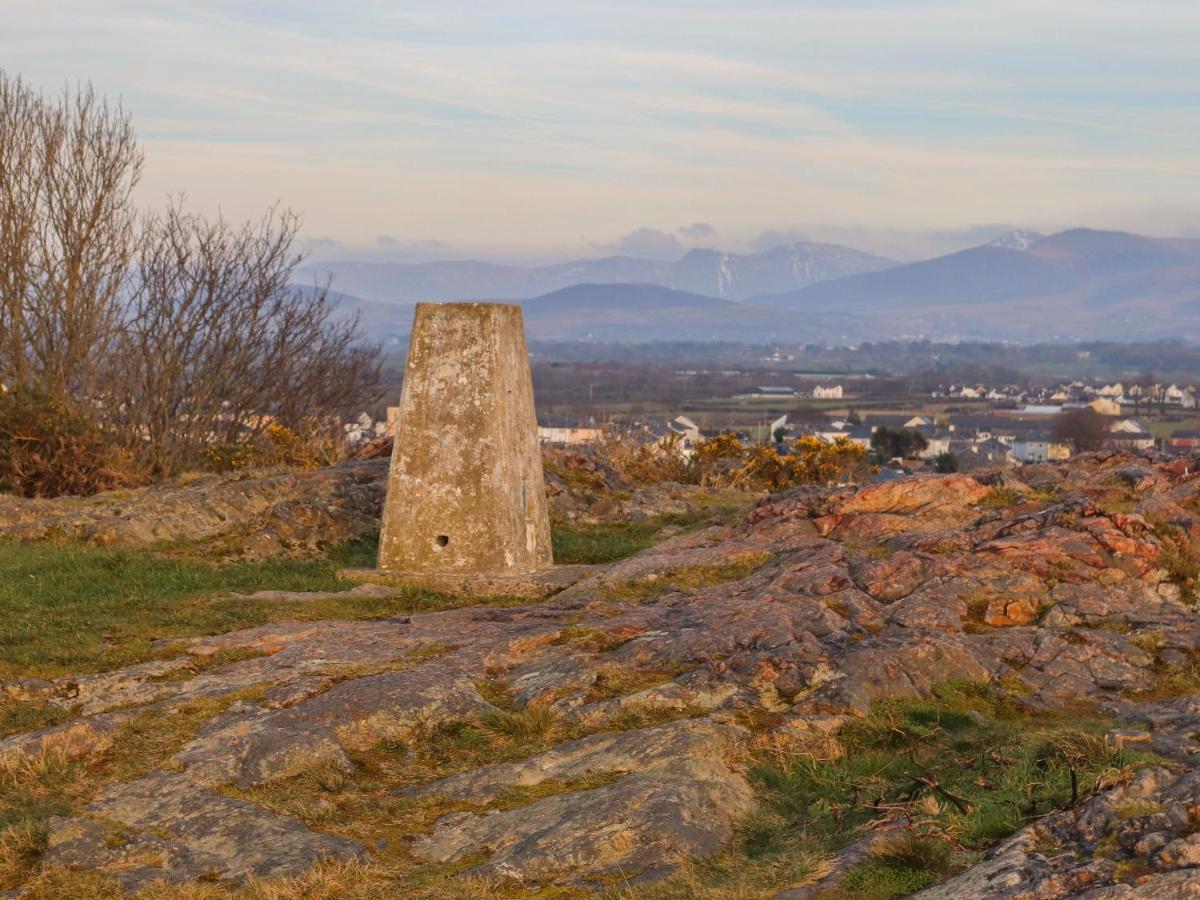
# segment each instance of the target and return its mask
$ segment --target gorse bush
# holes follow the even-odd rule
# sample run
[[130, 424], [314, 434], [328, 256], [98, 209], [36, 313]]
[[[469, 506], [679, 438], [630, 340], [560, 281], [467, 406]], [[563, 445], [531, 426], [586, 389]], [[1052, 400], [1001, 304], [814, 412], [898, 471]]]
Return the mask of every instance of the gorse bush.
[[19, 386], [0, 394], [0, 490], [28, 497], [53, 497], [63, 494], [88, 494], [144, 481], [144, 474], [134, 463], [130, 454], [115, 444], [111, 437], [88, 414], [35, 388]]
[[313, 468], [333, 460], [320, 452], [321, 444], [320, 439], [306, 439], [287, 426], [272, 422], [256, 440], [233, 443], [213, 443], [205, 449], [205, 459], [209, 467], [219, 472], [235, 471], [251, 468], [279, 465], [297, 468]]
[[786, 454], [770, 444], [745, 446], [733, 433], [724, 433], [698, 442], [689, 453], [684, 450], [678, 437], [673, 435], [659, 441], [639, 443], [633, 439], [611, 436], [598, 448], [597, 455], [607, 465], [635, 484], [674, 482], [718, 488], [782, 490], [795, 485], [835, 483], [852, 479], [868, 471], [868, 455], [863, 448], [844, 438], [828, 443], [814, 436], [802, 437], [794, 441]]
[[680, 438], [675, 435], [670, 435], [660, 441], [644, 442], [615, 433], [608, 433], [596, 449], [597, 458], [633, 484], [652, 484], [666, 482], [695, 483], [696, 475], [691, 460], [682, 450]]

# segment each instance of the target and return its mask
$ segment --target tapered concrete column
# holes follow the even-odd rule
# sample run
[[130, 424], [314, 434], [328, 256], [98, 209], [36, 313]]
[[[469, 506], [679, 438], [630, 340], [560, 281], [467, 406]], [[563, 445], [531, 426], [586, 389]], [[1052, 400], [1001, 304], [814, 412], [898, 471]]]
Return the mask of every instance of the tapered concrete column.
[[380, 572], [438, 575], [518, 576], [543, 571], [552, 566], [551, 540], [528, 357], [520, 307], [493, 303], [423, 303], [416, 310], [398, 417], [380, 540], [379, 565]]

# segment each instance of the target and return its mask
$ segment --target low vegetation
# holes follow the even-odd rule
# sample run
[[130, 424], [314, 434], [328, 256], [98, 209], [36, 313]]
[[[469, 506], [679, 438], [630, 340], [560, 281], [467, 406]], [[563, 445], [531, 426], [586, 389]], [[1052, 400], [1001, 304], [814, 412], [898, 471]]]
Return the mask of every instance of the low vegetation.
[[604, 595], [613, 599], [625, 599], [646, 600], [670, 591], [694, 591], [739, 580], [750, 575], [769, 560], [770, 554], [763, 552], [749, 552], [720, 565], [703, 565], [678, 567], [656, 575], [633, 579], [608, 585], [603, 590]]
[[[744, 445], [735, 434], [727, 432], [697, 442], [688, 452], [684, 451], [677, 436], [670, 436], [658, 442], [645, 442], [611, 435], [595, 449], [597, 458], [632, 484], [641, 485], [669, 482], [700, 485], [704, 487], [778, 491], [795, 485], [835, 483], [855, 479], [869, 470], [866, 450], [844, 438], [830, 444], [814, 436], [800, 437], [786, 448], [770, 445]], [[577, 481], [586, 476], [574, 476]]]
[[871, 830], [887, 835], [874, 843], [867, 861], [847, 873], [840, 896], [889, 900], [912, 892], [973, 861], [987, 847], [1051, 811], [1080, 802], [1096, 790], [1124, 779], [1143, 761], [1143, 757], [1107, 745], [1101, 736], [1111, 722], [1085, 710], [1065, 712], [1027, 711], [992, 689], [962, 682], [940, 685], [929, 700], [886, 701], [839, 734], [840, 753], [769, 760], [753, 771], [763, 795], [761, 811], [745, 828], [744, 850], [751, 860], [837, 851]]
[[604, 564], [631, 556], [674, 535], [716, 525], [727, 524], [745, 505], [732, 502], [720, 502], [709, 504], [702, 504], [684, 513], [669, 514], [631, 521], [588, 523], [554, 521], [552, 527], [552, 543], [555, 562], [563, 564]]
[[[178, 653], [169, 639], [224, 632], [280, 620], [361, 619], [445, 609], [464, 604], [528, 602], [505, 598], [461, 598], [418, 589], [401, 589], [392, 597], [321, 598], [300, 604], [272, 602], [244, 596], [260, 590], [311, 591], [345, 591], [354, 585], [338, 579], [337, 570], [347, 566], [374, 566], [376, 550], [373, 541], [339, 546], [327, 558], [314, 560], [278, 560], [224, 565], [143, 551], [106, 549], [73, 544], [0, 544], [0, 645], [0, 678], [47, 677], [101, 671]], [[0, 733], [19, 731], [32, 714], [27, 706], [15, 711], [0, 705]]]
[[[255, 689], [238, 694], [186, 703], [170, 711], [149, 711], [133, 718], [117, 731], [112, 745], [94, 760], [71, 760], [53, 753], [12, 766], [0, 768], [0, 890], [15, 887], [27, 878], [44, 848], [50, 817], [70, 815], [85, 806], [107, 783], [134, 778], [163, 765], [194, 736], [200, 725], [238, 700], [258, 699], [262, 692]], [[36, 888], [26, 896], [67, 897], [106, 896], [105, 892], [88, 894], [90, 887], [106, 880], [83, 874], [82, 882], [56, 894]]]

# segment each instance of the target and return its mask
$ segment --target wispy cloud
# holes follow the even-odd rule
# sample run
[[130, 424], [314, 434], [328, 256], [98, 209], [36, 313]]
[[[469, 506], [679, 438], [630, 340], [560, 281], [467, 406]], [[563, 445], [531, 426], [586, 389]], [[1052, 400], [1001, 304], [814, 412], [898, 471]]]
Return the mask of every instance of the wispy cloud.
[[677, 224], [701, 218], [731, 243], [751, 244], [762, 231], [888, 235], [1006, 220], [1037, 227], [1064, 221], [1177, 229], [1200, 219], [1200, 5], [1190, 0], [1011, 0], [749, 0], [735, 8], [716, 0], [514, 0], [490, 10], [468, 0], [397, 4], [376, 0], [336, 4], [307, 0], [5, 0], [0, 6], [0, 64], [49, 90], [86, 78], [133, 110], [147, 151], [146, 203], [178, 191], [231, 215], [248, 215], [277, 198], [304, 212], [312, 232], [380, 252], [382, 234], [406, 252], [597, 252], [639, 234], [664, 253], [713, 236], [692, 234]]

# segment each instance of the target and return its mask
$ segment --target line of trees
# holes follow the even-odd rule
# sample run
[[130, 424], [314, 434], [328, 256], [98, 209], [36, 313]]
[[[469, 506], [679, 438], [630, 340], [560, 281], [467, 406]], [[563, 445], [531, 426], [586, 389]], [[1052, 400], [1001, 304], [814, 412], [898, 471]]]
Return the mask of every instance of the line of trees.
[[[356, 319], [338, 317], [326, 283], [299, 289], [291, 282], [302, 256], [294, 249], [301, 219], [286, 209], [270, 208], [258, 220], [239, 224], [197, 215], [178, 198], [158, 212], [142, 212], [133, 199], [144, 165], [131, 117], [120, 105], [107, 102], [88, 84], [49, 99], [0, 69], [0, 381], [13, 409], [41, 408], [88, 419], [147, 476], [160, 476], [199, 464], [215, 444], [254, 444], [272, 427], [315, 440], [335, 438], [345, 413], [361, 409], [379, 397], [379, 348], [364, 342]], [[29, 452], [53, 453], [27, 425], [0, 424], [0, 459]], [[36, 487], [9, 484], [26, 493], [44, 493]]]

